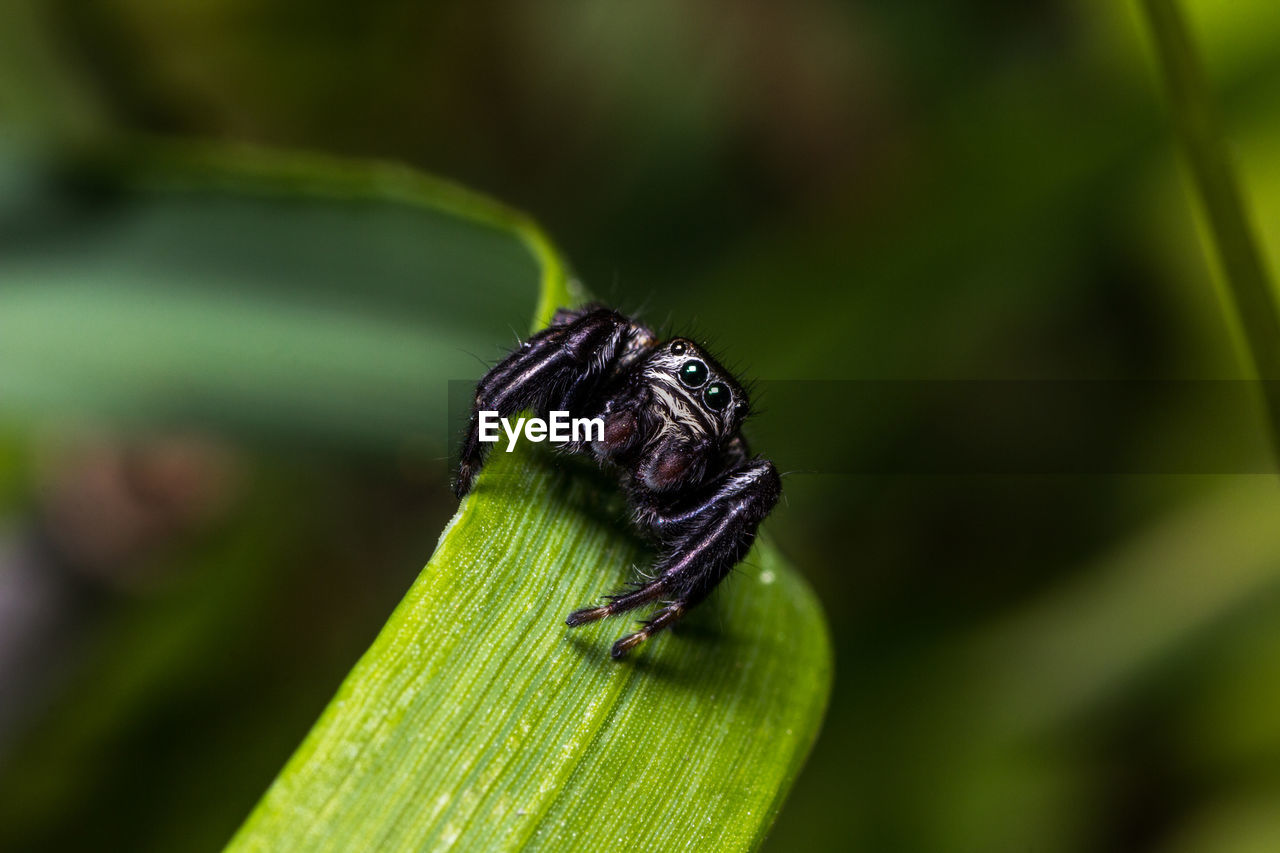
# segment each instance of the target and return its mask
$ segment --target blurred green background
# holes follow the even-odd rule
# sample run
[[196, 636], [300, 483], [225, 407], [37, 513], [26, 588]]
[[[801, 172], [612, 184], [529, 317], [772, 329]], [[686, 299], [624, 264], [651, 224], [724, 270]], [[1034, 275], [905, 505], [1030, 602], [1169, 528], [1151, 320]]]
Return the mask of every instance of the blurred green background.
[[[532, 316], [535, 281], [501, 299], [419, 293], [418, 213], [353, 211], [349, 201], [282, 215], [279, 200], [124, 194], [68, 166], [102, 138], [144, 134], [396, 160], [466, 184], [527, 212], [550, 233], [592, 293], [674, 330], [693, 330], [766, 390], [750, 437], [790, 473], [769, 529], [818, 590], [834, 632], [838, 673], [824, 731], [766, 846], [773, 850], [1280, 851], [1280, 497], [1273, 474], [1142, 474], [1153, 452], [1172, 458], [1264, 429], [1195, 395], [1116, 425], [1114, 473], [976, 475], [896, 472], [876, 459], [896, 450], [857, 432], [827, 436], [820, 471], [787, 466], [814, 453], [785, 427], [799, 405], [820, 419], [846, 380], [1229, 380], [1245, 376], [1239, 343], [1201, 240], [1136, 8], [1109, 0], [1070, 2], [653, 2], [645, 4], [250, 0], [14, 0], [0, 14], [0, 311], [20, 312], [5, 332], [76, 343], [76, 315], [120, 304], [7, 298], [42, 245], [65, 286], [100, 269], [147, 268], [159, 284], [128, 297], [149, 305], [174, 277], [200, 286], [180, 328], [122, 327], [120, 337], [189, 334], [226, 358], [226, 388], [250, 383], [258, 398], [210, 392], [216, 405], [140, 434], [129, 419], [147, 389], [88, 376], [17, 412], [0, 407], [0, 849], [213, 850], [231, 835], [415, 576], [449, 515], [444, 385], [477, 376]], [[1250, 207], [1273, 270], [1280, 238], [1280, 7], [1269, 0], [1184, 2], [1221, 105]], [[277, 333], [333, 340], [305, 387], [281, 388], [252, 367]], [[403, 361], [397, 376], [422, 388], [422, 412], [385, 407], [379, 365], [360, 360], [392, 338]], [[117, 373], [182, 376], [181, 342], [166, 368], [120, 346], [101, 356]], [[866, 413], [874, 431], [948, 430], [905, 405]], [[236, 353], [207, 343], [266, 306], [280, 314]], [[100, 397], [110, 426], [63, 420], [66, 393]], [[29, 404], [42, 368], [10, 357], [0, 381]], [[287, 262], [298, 280], [269, 294], [255, 274]], [[494, 276], [518, 281], [527, 260], [493, 250]], [[784, 380], [825, 380], [807, 402]], [[1263, 472], [1262, 440], [1238, 451]], [[788, 412], [770, 408], [770, 386], [785, 387]]]

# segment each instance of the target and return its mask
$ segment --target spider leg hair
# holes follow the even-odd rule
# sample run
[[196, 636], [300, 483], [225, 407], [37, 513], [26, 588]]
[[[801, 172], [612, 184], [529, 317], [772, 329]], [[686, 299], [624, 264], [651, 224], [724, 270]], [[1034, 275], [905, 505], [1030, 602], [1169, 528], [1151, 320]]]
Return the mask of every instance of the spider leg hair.
[[595, 389], [610, 373], [617, 358], [635, 333], [633, 323], [623, 315], [608, 309], [596, 307], [588, 310], [559, 312], [549, 327], [535, 334], [480, 380], [461, 450], [454, 491], [460, 498], [469, 491], [482, 465], [487, 448], [479, 439], [479, 412], [496, 411], [500, 417], [508, 417], [530, 408], [542, 416], [554, 409], [569, 410], [574, 400]]

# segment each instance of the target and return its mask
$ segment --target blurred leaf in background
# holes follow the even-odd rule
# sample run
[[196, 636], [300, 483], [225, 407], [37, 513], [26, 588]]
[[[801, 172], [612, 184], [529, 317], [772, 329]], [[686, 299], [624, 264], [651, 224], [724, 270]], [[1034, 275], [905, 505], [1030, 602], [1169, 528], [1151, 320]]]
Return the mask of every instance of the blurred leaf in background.
[[[195, 5], [146, 0], [22, 3], [41, 12], [57, 62], [39, 63], [49, 94], [24, 101], [89, 118], [62, 122], [391, 157], [460, 180], [522, 207], [546, 224], [594, 292], [680, 330], [697, 329], [748, 374], [768, 380], [959, 379], [1231, 380], [1245, 375], [1197, 230], [1134, 3], [800, 1], [783, 6], [705, 2], [606, 10], [585, 1], [540, 4], [213, 0]], [[839, 670], [825, 732], [771, 838], [773, 849], [1270, 850], [1280, 845], [1273, 804], [1280, 784], [1274, 626], [1280, 605], [1271, 479], [1204, 475], [907, 476], [792, 472], [770, 530], [811, 577], [831, 618]], [[1280, 254], [1280, 40], [1280, 9], [1267, 0], [1186, 2], [1271, 268]], [[319, 466], [347, 484], [343, 506], [366, 507], [368, 490], [392, 497], [346, 537], [329, 524], [327, 553], [363, 554], [350, 543], [383, 529], [388, 548], [428, 548], [396, 541], [392, 508], [420, 500], [444, 520], [443, 462], [430, 471], [365, 451]], [[1148, 416], [1117, 427], [1118, 470], [1140, 471], [1153, 446], [1188, 449], [1240, 431], [1234, 417], [1191, 395], [1175, 413], [1152, 402]], [[295, 741], [382, 619], [370, 616], [327, 671], [296, 677], [312, 700], [290, 717], [280, 696], [260, 701], [255, 721], [277, 714]], [[751, 433], [755, 447], [783, 463], [804, 453], [767, 397]], [[876, 470], [886, 450], [858, 434], [829, 442], [830, 471]], [[945, 429], [905, 406], [867, 413], [866, 436]], [[107, 814], [113, 788], [105, 783], [60, 806], [65, 823]], [[149, 722], [119, 764], [103, 758], [102, 779], [143, 758], [165, 728]], [[30, 471], [30, 435], [13, 439], [14, 470]], [[179, 767], [165, 767], [169, 786], [196, 785]], [[12, 486], [12, 505], [25, 507], [31, 488]], [[299, 476], [315, 476], [317, 461], [301, 459]], [[511, 339], [498, 328], [481, 348]], [[175, 711], [167, 731], [188, 731]], [[199, 806], [229, 815], [211, 796]]]

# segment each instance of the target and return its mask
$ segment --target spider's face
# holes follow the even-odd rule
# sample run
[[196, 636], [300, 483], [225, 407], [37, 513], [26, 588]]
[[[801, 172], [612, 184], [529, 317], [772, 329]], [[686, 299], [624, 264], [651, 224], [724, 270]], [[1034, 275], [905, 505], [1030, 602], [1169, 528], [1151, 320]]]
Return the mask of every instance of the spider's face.
[[643, 379], [653, 393], [655, 403], [669, 429], [687, 432], [692, 436], [722, 443], [737, 433], [749, 409], [749, 404], [744, 390], [722, 366], [695, 344], [687, 339], [677, 338], [654, 351], [642, 368]]

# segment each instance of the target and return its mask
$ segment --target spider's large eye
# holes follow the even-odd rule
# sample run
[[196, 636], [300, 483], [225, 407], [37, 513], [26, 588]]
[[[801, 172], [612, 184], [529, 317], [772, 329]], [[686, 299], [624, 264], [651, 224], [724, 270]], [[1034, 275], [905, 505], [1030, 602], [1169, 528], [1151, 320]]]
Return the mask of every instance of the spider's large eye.
[[698, 388], [707, 382], [709, 372], [707, 366], [701, 360], [691, 359], [683, 364], [679, 370], [679, 378], [684, 386], [690, 388]]
[[709, 408], [715, 411], [721, 411], [725, 409], [731, 401], [731, 393], [728, 387], [724, 383], [718, 382], [712, 382], [705, 390], [703, 396], [704, 401]]

